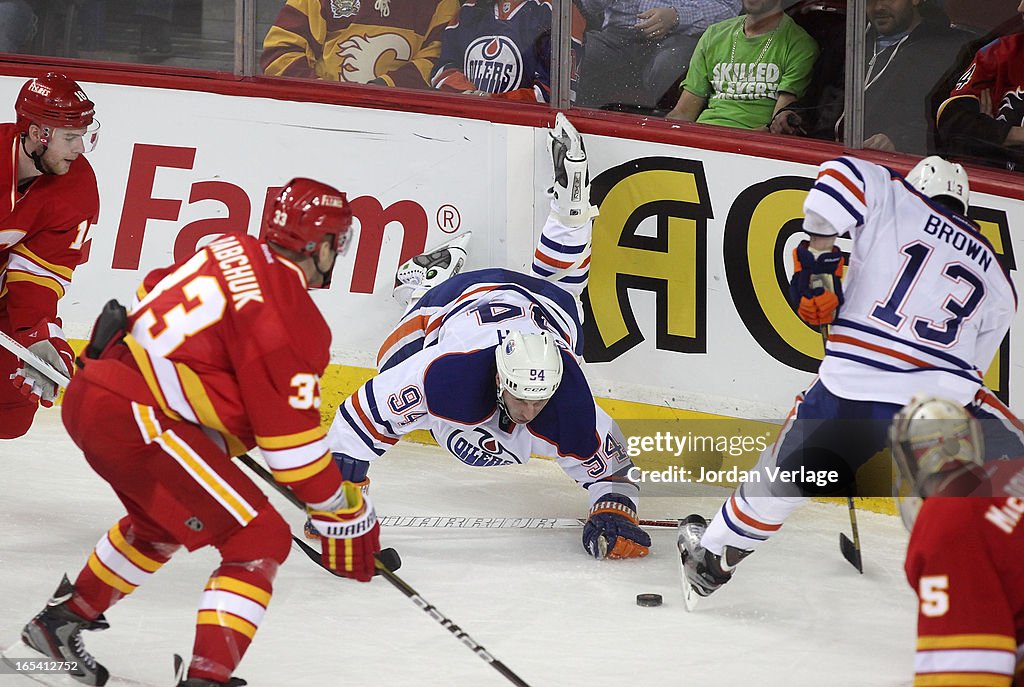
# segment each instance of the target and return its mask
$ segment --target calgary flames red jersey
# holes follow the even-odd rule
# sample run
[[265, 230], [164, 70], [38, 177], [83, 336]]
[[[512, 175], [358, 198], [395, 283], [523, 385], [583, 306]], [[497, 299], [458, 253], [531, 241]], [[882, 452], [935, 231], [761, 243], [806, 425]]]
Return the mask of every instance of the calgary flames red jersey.
[[915, 663], [915, 685], [933, 685], [1005, 687], [1024, 685], [1024, 513], [1024, 470], [1006, 482], [1006, 495], [992, 498], [972, 497], [926, 498], [915, 524], [908, 549], [905, 569], [908, 580], [919, 596], [918, 636]]
[[327, 448], [319, 414], [320, 398], [319, 381], [329, 361], [330, 329], [308, 293], [305, 275], [296, 265], [271, 251], [267, 245], [246, 234], [227, 234], [183, 262], [148, 274], [129, 313], [127, 344], [158, 406], [169, 416], [205, 426], [219, 433], [232, 456], [258, 445], [278, 482], [292, 486], [301, 499], [314, 503], [328, 499], [340, 485], [340, 476]]
[[35, 178], [23, 192], [18, 188], [18, 152], [20, 137], [15, 124], [0, 124], [0, 311], [5, 309], [11, 332], [32, 327], [42, 320], [57, 321], [57, 302], [70, 284], [73, 272], [80, 262], [89, 227], [98, 220], [99, 199], [95, 175], [88, 161], [83, 156], [77, 159], [65, 175], [42, 175]]

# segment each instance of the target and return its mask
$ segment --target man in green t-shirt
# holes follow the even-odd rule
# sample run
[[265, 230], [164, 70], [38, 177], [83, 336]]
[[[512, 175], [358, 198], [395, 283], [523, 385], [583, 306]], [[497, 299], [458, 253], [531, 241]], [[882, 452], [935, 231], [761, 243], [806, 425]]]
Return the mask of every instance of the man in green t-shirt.
[[743, 0], [745, 15], [713, 24], [701, 37], [692, 58], [679, 100], [667, 118], [741, 128], [766, 130], [775, 112], [802, 96], [809, 83], [814, 62], [818, 54], [818, 46], [810, 36], [782, 11], [782, 0]]

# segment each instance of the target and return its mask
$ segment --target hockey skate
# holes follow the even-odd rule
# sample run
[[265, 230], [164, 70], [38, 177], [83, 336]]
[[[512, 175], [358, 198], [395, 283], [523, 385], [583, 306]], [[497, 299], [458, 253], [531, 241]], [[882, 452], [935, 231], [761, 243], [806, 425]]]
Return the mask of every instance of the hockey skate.
[[85, 648], [80, 634], [82, 630], [94, 631], [107, 629], [109, 625], [103, 615], [92, 621], [82, 618], [66, 606], [74, 592], [74, 586], [65, 575], [47, 606], [26, 625], [21, 635], [24, 644], [56, 661], [63, 661], [75, 667], [67, 674], [85, 685], [102, 686], [108, 681], [109, 673]]
[[230, 678], [228, 682], [222, 683], [200, 678], [186, 678], [187, 665], [180, 655], [174, 654], [174, 667], [177, 687], [243, 687], [248, 684], [246, 681], [236, 677]]
[[553, 187], [548, 191], [552, 198], [552, 211], [565, 226], [574, 228], [583, 226], [591, 219], [599, 214], [597, 208], [590, 204], [590, 179], [586, 152], [582, 137], [561, 111], [556, 115], [554, 127], [550, 133], [551, 143], [551, 155], [554, 174]]
[[464, 265], [468, 253], [466, 247], [473, 232], [467, 231], [449, 240], [427, 253], [418, 255], [404, 262], [397, 270], [393, 295], [406, 309], [414, 304], [430, 289], [460, 272]]
[[728, 546], [724, 547], [722, 556], [714, 554], [703, 547], [700, 542], [708, 526], [708, 521], [700, 515], [694, 514], [679, 522], [677, 545], [680, 556], [684, 602], [688, 611], [694, 610], [700, 597], [706, 597], [730, 580], [734, 569], [751, 551]]

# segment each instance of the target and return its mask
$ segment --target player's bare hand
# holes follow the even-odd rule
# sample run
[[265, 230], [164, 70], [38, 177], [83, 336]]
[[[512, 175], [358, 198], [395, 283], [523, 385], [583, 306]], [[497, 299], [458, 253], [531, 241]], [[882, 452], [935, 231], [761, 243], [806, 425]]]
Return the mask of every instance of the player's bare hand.
[[656, 7], [637, 14], [638, 20], [636, 27], [644, 37], [650, 40], [660, 40], [664, 38], [675, 29], [679, 22], [679, 18], [675, 9], [670, 7]]
[[894, 143], [892, 141], [888, 136], [882, 133], [878, 133], [867, 138], [864, 142], [864, 147], [868, 149], [880, 150], [890, 152], [896, 152], [897, 150]]

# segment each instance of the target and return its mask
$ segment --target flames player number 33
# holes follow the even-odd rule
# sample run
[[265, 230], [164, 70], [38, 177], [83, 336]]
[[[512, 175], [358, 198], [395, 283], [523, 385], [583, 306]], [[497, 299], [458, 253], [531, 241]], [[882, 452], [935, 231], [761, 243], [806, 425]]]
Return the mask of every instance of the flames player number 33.
[[[210, 258], [208, 251], [201, 251], [163, 281], [133, 308], [137, 316], [134, 336], [153, 355], [167, 357], [188, 339], [222, 319], [229, 300], [215, 276], [198, 274]], [[319, 376], [312, 373], [296, 373], [289, 382], [295, 392], [287, 398], [291, 407], [301, 410], [320, 407]], [[233, 307], [238, 311], [250, 300], [262, 299], [258, 290], [240, 289], [232, 294]], [[178, 288], [186, 298], [162, 299], [158, 296]], [[275, 223], [284, 224], [286, 216], [275, 217]], [[165, 303], [173, 304], [168, 310], [160, 307]], [[229, 279], [229, 287], [233, 292], [235, 282]]]

